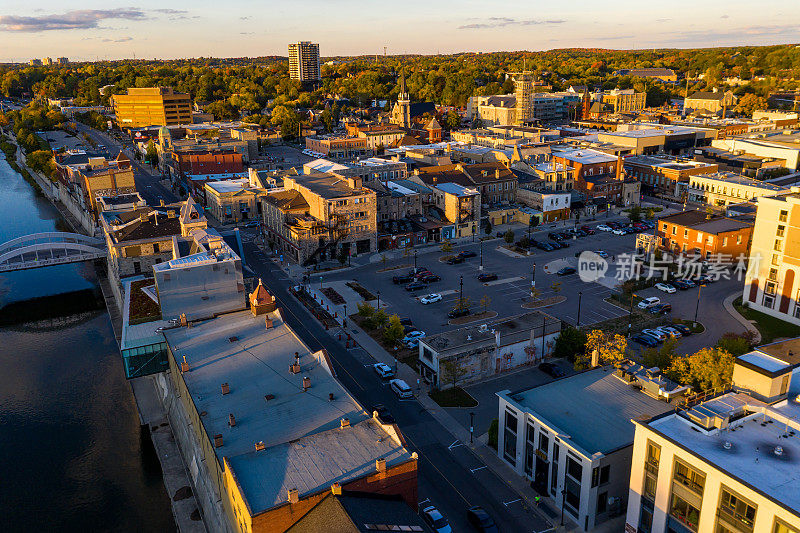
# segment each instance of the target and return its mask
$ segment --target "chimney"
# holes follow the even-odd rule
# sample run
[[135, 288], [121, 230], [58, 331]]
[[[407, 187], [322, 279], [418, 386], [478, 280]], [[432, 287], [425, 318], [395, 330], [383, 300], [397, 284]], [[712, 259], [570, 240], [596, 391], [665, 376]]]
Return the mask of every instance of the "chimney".
[[186, 362], [186, 357], [184, 354], [183, 359], [183, 360], [181, 364], [181, 372], [184, 373], [188, 372], [190, 370], [187, 360]]
[[386, 459], [384, 458], [378, 458], [380, 459], [376, 459], [376, 468], [377, 472], [383, 473], [386, 472]]
[[226, 382], [221, 384], [221, 390], [223, 395], [227, 395], [230, 391], [229, 384]]
[[299, 502], [299, 493], [298, 489], [292, 489], [288, 490], [288, 502], [291, 504], [295, 504]]
[[221, 434], [218, 434], [214, 435], [214, 444], [215, 448], [218, 448], [223, 446], [223, 435]]
[[236, 422], [234, 414], [230, 413], [232, 414], [229, 414], [229, 425], [230, 427], [234, 427], [236, 424]]
[[334, 495], [341, 495], [342, 491], [341, 487], [339, 483], [333, 483], [331, 486], [331, 493]]
[[267, 317], [265, 319], [265, 326], [267, 330], [271, 329], [273, 326], [273, 322], [271, 318]]
[[302, 382], [303, 391], [305, 392], [306, 390], [310, 388], [311, 384], [310, 379], [308, 376], [304, 376]]
[[263, 441], [260, 441], [255, 443], [255, 450], [257, 451], [261, 451], [265, 449], [265, 445]]
[[340, 429], [344, 429], [345, 428], [350, 427], [350, 422], [349, 418], [344, 418], [340, 419]]

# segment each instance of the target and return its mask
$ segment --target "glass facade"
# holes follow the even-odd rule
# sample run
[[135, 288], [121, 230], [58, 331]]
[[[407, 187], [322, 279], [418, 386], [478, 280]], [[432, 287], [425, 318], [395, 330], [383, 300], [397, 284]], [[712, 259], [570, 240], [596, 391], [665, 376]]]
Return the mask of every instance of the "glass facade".
[[165, 342], [133, 348], [123, 349], [122, 352], [125, 375], [129, 379], [168, 370], [168, 350]]

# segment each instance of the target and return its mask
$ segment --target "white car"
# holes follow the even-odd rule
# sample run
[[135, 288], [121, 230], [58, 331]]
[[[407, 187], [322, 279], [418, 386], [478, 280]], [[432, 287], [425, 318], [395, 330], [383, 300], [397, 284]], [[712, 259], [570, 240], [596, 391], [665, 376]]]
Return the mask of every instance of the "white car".
[[601, 224], [596, 227], [597, 230], [607, 232], [613, 231], [613, 228], [605, 224]]
[[683, 336], [679, 331], [672, 328], [668, 326], [660, 326], [655, 328], [655, 330], [663, 333], [669, 337], [677, 338]]
[[384, 363], [379, 363], [372, 365], [376, 373], [379, 376], [384, 379], [393, 377], [395, 374], [394, 370], [388, 365]]
[[620, 228], [612, 230], [612, 233], [615, 235], [626, 235], [626, 231], [624, 229]]
[[403, 338], [401, 342], [407, 346], [412, 347], [416, 346], [420, 338], [425, 337], [425, 332], [421, 331], [411, 331]]
[[660, 298], [656, 297], [650, 297], [644, 299], [637, 304], [637, 307], [641, 309], [647, 309], [656, 305], [661, 302]]
[[667, 293], [671, 294], [676, 292], [676, 288], [669, 284], [665, 283], [656, 283], [654, 287], [666, 293]]
[[665, 333], [658, 329], [644, 329], [641, 333], [651, 336], [662, 342], [668, 339], [670, 337]]
[[430, 304], [441, 301], [443, 299], [442, 298], [441, 294], [436, 293], [432, 293], [421, 297], [420, 302], [423, 304]]

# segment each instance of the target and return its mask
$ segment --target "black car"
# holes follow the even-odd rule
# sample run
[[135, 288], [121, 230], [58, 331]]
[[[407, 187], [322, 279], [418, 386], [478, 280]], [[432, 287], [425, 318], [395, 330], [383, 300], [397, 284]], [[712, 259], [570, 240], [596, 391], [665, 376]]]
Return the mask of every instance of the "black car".
[[459, 264], [464, 262], [464, 258], [459, 255], [455, 255], [451, 257], [445, 262], [450, 265]]
[[552, 232], [548, 233], [548, 238], [554, 241], [559, 241], [563, 238], [561, 234], [557, 232]]
[[395, 419], [384, 404], [374, 404], [372, 407], [372, 412], [378, 412], [378, 418], [382, 423], [386, 424], [390, 424], [395, 423]]
[[469, 258], [478, 256], [477, 255], [477, 253], [473, 251], [465, 250], [466, 251], [462, 251], [457, 254], [464, 258]]
[[498, 279], [497, 275], [493, 273], [482, 273], [477, 276], [478, 281], [484, 282], [493, 281]]
[[419, 281], [415, 281], [405, 286], [405, 290], [411, 292], [421, 290], [427, 287], [427, 284]]
[[447, 316], [452, 319], [461, 317], [466, 316], [470, 314], [470, 310], [467, 308], [455, 308], [450, 311]]
[[404, 317], [400, 318], [400, 323], [405, 326], [409, 326], [413, 325], [412, 319], [407, 317]]
[[428, 272], [419, 278], [419, 280], [423, 282], [428, 283], [439, 281], [441, 280], [440, 276], [436, 275], [432, 273]]
[[683, 324], [671, 324], [670, 327], [674, 329], [679, 331], [683, 336], [688, 336], [692, 333], [691, 329], [687, 326]]
[[553, 241], [549, 243], [551, 249], [556, 250], [563, 248], [565, 246], [563, 242], [559, 241]]
[[658, 346], [658, 340], [646, 334], [639, 334], [632, 337], [631, 340], [647, 347], [653, 348]]
[[563, 241], [558, 241], [558, 245], [559, 244], [561, 248], [567, 248], [571, 245], [565, 240], [561, 240]]
[[413, 281], [413, 275], [409, 274], [404, 274], [406, 275], [398, 275], [393, 277], [392, 280], [394, 284], [408, 283], [412, 281]]
[[478, 531], [484, 533], [498, 533], [499, 531], [498, 527], [493, 519], [483, 508], [477, 506], [469, 509], [467, 513], [467, 518], [470, 524]]
[[572, 267], [565, 267], [557, 271], [557, 275], [562, 276], [570, 275], [576, 273], [576, 269]]
[[681, 280], [675, 280], [670, 282], [670, 284], [680, 290], [686, 290], [690, 288], [688, 284]]
[[694, 281], [690, 279], [683, 279], [679, 281], [681, 281], [685, 284], [688, 285], [689, 288], [692, 288], [697, 286], [697, 283]]
[[671, 312], [672, 308], [670, 303], [661, 303], [656, 305], [649, 308], [648, 312], [652, 314], [666, 314]]
[[534, 244], [535, 247], [541, 250], [546, 251], [550, 251], [554, 249], [551, 245], [551, 244], [546, 242], [536, 241]]
[[565, 372], [559, 367], [553, 363], [543, 362], [538, 365], [539, 370], [540, 370], [551, 376], [556, 378], [564, 376]]

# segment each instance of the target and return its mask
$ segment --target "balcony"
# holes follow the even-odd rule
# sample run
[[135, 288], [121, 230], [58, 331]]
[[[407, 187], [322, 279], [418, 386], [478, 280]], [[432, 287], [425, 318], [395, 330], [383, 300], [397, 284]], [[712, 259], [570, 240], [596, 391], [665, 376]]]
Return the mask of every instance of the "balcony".
[[645, 471], [657, 477], [658, 475], [658, 471], [659, 467], [658, 463], [647, 461], [645, 464]]
[[676, 472], [674, 476], [674, 480], [685, 486], [698, 495], [702, 496], [704, 488], [704, 484], [697, 483], [696, 481], [686, 476]]
[[753, 519], [743, 514], [738, 512], [734, 509], [726, 506], [720, 506], [717, 511], [717, 517], [726, 523], [725, 527], [729, 529], [733, 528], [742, 533], [752, 533], [754, 526], [754, 518], [755, 512], [753, 512]]

